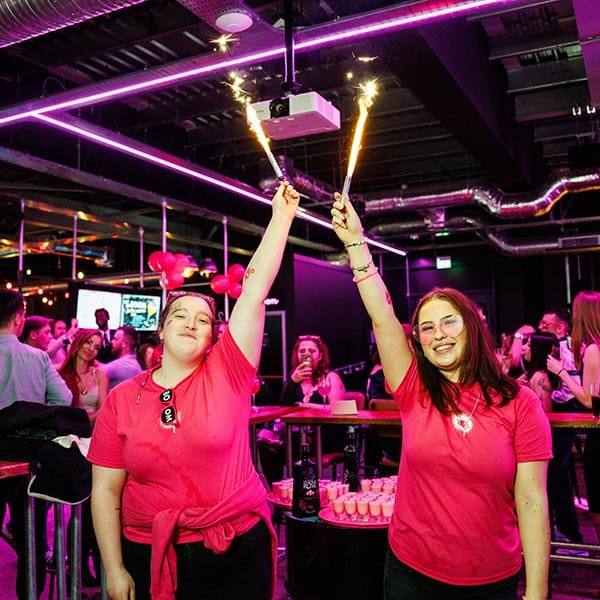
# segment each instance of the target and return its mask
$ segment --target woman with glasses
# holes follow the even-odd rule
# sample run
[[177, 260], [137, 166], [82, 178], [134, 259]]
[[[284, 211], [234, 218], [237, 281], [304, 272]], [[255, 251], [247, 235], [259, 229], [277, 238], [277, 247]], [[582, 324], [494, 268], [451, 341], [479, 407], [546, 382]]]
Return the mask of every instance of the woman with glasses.
[[114, 600], [175, 600], [194, 600], [201, 598], [268, 600], [272, 596], [277, 545], [266, 500], [266, 491], [253, 465], [248, 437], [252, 387], [260, 356], [265, 318], [264, 302], [279, 269], [289, 231], [298, 206], [299, 194], [287, 183], [282, 183], [272, 201], [272, 217], [246, 270], [242, 294], [236, 302], [224, 334], [213, 344], [213, 326], [217, 318], [214, 298], [181, 290], [169, 295], [158, 325], [163, 348], [161, 365], [117, 386], [110, 394], [97, 421], [88, 457], [93, 464], [92, 512], [107, 579], [108, 595]]
[[384, 591], [385, 600], [462, 599], [517, 600], [520, 569], [524, 557], [527, 600], [547, 599], [550, 538], [546, 491], [546, 471], [551, 452], [550, 427], [538, 397], [504, 373], [495, 354], [494, 341], [475, 304], [458, 291], [450, 288], [433, 289], [420, 300], [411, 319], [412, 350], [402, 326], [394, 313], [391, 297], [373, 262], [360, 221], [350, 202], [337, 196], [332, 212], [334, 230], [347, 249], [355, 283], [370, 316], [387, 384], [402, 414], [403, 440], [394, 513], [389, 530], [389, 548], [385, 566]]

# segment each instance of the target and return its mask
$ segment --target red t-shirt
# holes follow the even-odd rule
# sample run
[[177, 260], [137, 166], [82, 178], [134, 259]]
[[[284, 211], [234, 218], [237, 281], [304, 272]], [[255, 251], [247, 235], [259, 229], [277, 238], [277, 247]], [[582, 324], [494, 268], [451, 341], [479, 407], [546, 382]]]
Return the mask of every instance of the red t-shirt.
[[[257, 477], [252, 461], [249, 442], [249, 425], [251, 388], [256, 369], [251, 366], [227, 330], [209, 353], [203, 365], [174, 387], [174, 402], [180, 417], [180, 426], [174, 431], [161, 425], [160, 415], [165, 406], [158, 400], [163, 389], [149, 377], [143, 386], [147, 371], [121, 384], [111, 391], [99, 414], [94, 430], [88, 457], [91, 462], [100, 466], [127, 470], [128, 476], [123, 490], [122, 517], [124, 536], [134, 542], [152, 543], [151, 527], [154, 515], [163, 510], [180, 508], [213, 507], [251, 477]], [[259, 520], [256, 514], [240, 514], [234, 523], [238, 534], [248, 530]], [[202, 533], [188, 529], [181, 529], [174, 543], [198, 541]], [[257, 489], [266, 496], [265, 486], [257, 485]], [[148, 526], [135, 525], [142, 522]]]
[[[502, 407], [487, 407], [482, 396], [472, 417], [473, 428], [465, 435], [453, 427], [451, 417], [442, 415], [432, 404], [427, 393], [424, 406], [419, 400], [422, 388], [414, 359], [405, 377], [393, 395], [401, 411], [403, 439], [394, 513], [389, 531], [390, 546], [398, 559], [427, 576], [452, 585], [478, 585], [497, 581], [515, 574], [522, 567], [521, 547], [515, 509], [514, 486], [517, 463], [551, 459], [551, 433], [548, 420], [537, 397], [530, 389], [523, 387], [513, 401]], [[480, 385], [463, 386], [459, 407], [467, 416], [471, 413], [480, 394]]]

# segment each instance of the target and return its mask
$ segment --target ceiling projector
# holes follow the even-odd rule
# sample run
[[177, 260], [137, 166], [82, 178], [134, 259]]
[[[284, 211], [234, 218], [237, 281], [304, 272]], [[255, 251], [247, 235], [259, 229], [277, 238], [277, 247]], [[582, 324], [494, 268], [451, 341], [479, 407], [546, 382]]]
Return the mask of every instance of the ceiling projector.
[[340, 112], [328, 101], [314, 91], [295, 95], [290, 95], [266, 101], [258, 102], [251, 105], [257, 114], [266, 135], [275, 140], [279, 140], [316, 134], [340, 129]]

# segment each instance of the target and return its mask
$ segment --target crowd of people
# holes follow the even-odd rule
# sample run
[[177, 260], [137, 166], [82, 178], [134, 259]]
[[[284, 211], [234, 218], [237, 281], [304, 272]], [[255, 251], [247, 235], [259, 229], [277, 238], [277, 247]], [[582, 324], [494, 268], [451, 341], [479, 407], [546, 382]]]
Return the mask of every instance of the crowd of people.
[[[284, 181], [273, 198], [272, 218], [247, 268], [243, 288], [227, 322], [219, 320], [213, 297], [190, 291], [171, 292], [161, 314], [157, 336], [141, 342], [138, 331], [128, 325], [110, 329], [110, 314], [101, 306], [95, 312], [97, 328], [79, 328], [77, 323], [26, 315], [24, 299], [18, 292], [0, 289], [0, 410], [20, 401], [84, 409], [94, 429], [88, 456], [93, 476], [91, 500], [83, 506], [83, 575], [96, 584], [102, 558], [109, 596], [116, 600], [215, 598], [271, 598], [274, 585], [277, 543], [264, 485], [251, 458], [248, 425], [263, 336], [266, 297], [278, 271], [300, 196]], [[525, 599], [547, 599], [551, 538], [583, 542], [572, 492], [571, 463], [575, 432], [549, 428], [548, 411], [591, 411], [591, 384], [600, 381], [600, 292], [580, 292], [574, 300], [571, 314], [564, 308], [547, 308], [536, 327], [526, 323], [504, 337], [499, 350], [479, 307], [457, 289], [436, 287], [420, 299], [409, 324], [400, 323], [364, 238], [361, 221], [348, 198], [337, 197], [332, 209], [332, 227], [347, 251], [355, 282], [371, 322], [376, 344], [365, 392], [368, 398], [392, 400], [402, 415], [402, 443], [380, 450], [399, 464], [396, 500], [383, 579], [386, 600], [441, 598], [516, 600], [521, 568], [525, 569]], [[291, 353], [291, 370], [276, 404], [318, 407], [346, 397], [344, 381], [332, 367], [328, 345], [316, 334], [298, 336]], [[24, 482], [0, 481], [0, 502], [8, 506], [18, 560], [17, 597], [25, 599]], [[584, 472], [589, 508], [600, 541], [600, 430], [586, 434]], [[260, 461], [269, 482], [284, 477], [284, 432], [272, 422], [261, 432]], [[44, 585], [46, 507], [38, 500], [38, 592]], [[344, 430], [331, 429], [322, 436], [325, 453], [343, 448]]]

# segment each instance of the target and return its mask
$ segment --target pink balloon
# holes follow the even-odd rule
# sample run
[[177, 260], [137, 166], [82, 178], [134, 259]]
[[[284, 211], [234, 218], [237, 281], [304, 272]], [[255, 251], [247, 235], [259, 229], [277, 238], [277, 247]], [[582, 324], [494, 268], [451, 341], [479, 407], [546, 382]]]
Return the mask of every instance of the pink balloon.
[[176, 263], [175, 256], [170, 252], [164, 252], [161, 262], [162, 269], [166, 272], [172, 270]]
[[176, 254], [174, 257], [176, 262], [175, 263], [174, 270], [182, 272], [190, 266], [190, 261], [188, 256], [183, 254]]
[[230, 289], [231, 283], [230, 279], [225, 275], [216, 275], [211, 281], [210, 285], [213, 292], [218, 294], [222, 294], [226, 293]]
[[243, 288], [241, 283], [237, 282], [233, 283], [232, 283], [230, 288], [227, 293], [230, 298], [235, 299], [239, 298], [242, 292]]
[[148, 258], [148, 265], [152, 272], [157, 272], [162, 270], [161, 265], [160, 267], [163, 254], [163, 252], [158, 250], [151, 253]]
[[166, 285], [166, 289], [171, 290], [175, 289], [181, 286], [184, 282], [184, 278], [182, 273], [172, 270], [165, 273]]
[[235, 263], [228, 267], [227, 275], [232, 282], [239, 282], [243, 279], [245, 272], [245, 268], [243, 265]]

